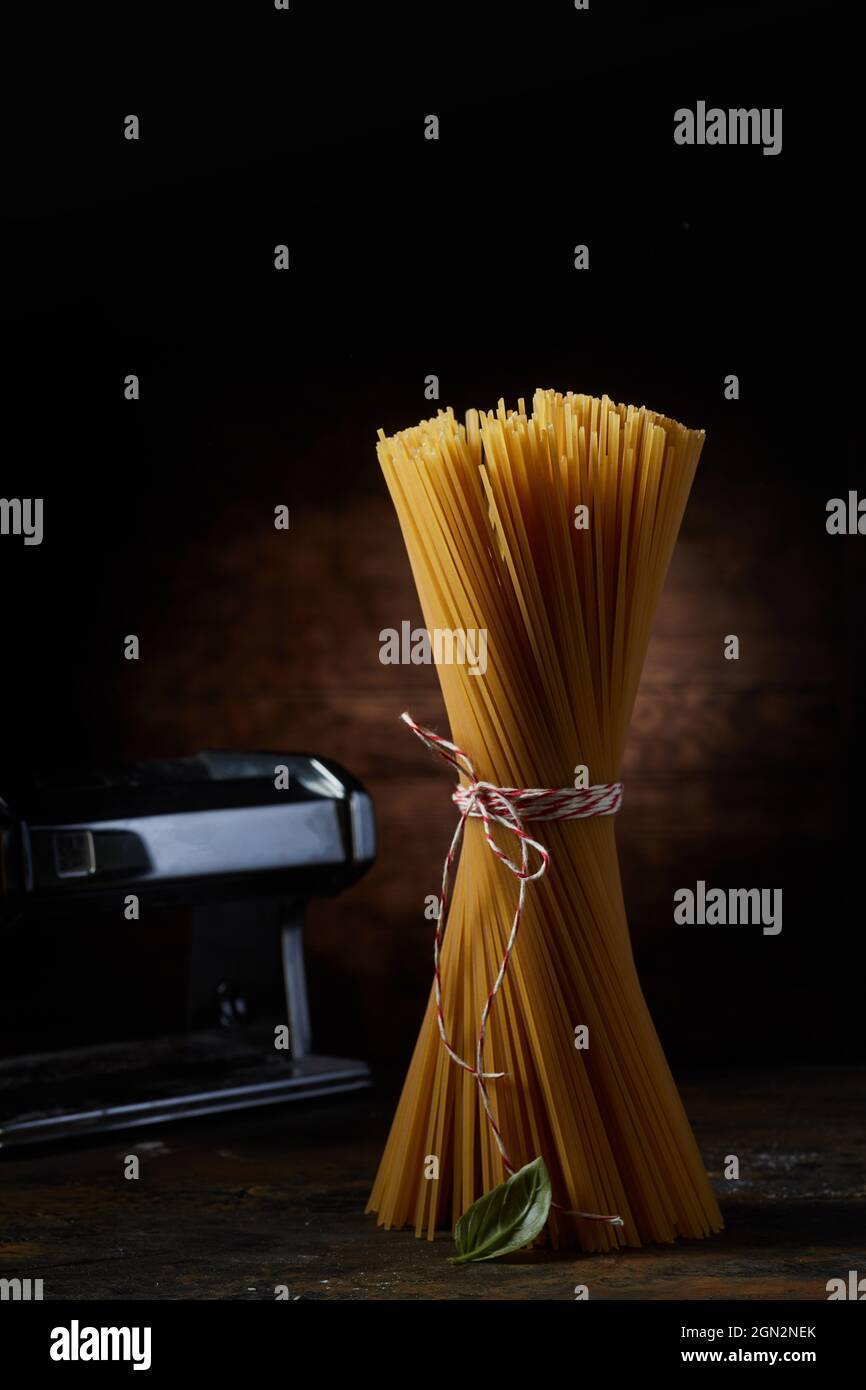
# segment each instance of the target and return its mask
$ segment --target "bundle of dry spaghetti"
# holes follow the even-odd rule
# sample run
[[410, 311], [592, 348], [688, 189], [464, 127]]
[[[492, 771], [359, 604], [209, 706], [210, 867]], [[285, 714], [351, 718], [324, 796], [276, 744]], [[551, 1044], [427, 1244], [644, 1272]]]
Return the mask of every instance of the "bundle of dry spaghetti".
[[[516, 879], [492, 852], [481, 819], [467, 818], [441, 952], [442, 1029], [432, 993], [369, 1204], [385, 1227], [412, 1225], [430, 1238], [508, 1176], [503, 1149], [517, 1168], [541, 1155], [549, 1172], [554, 1202], [547, 1229], [554, 1244], [594, 1250], [708, 1234], [721, 1228], [719, 1210], [637, 980], [622, 895], [612, 815], [529, 825], [550, 856], [546, 873], [529, 884], [519, 937], [487, 1023], [483, 1068], [491, 1115], [486, 1114], [476, 1074], [454, 1058], [475, 1058], [480, 1018], [507, 950], [515, 912]], [[571, 788], [576, 767], [586, 766], [591, 784], [613, 784], [618, 774], [652, 623], [705, 436], [646, 409], [550, 390], [535, 393], [531, 411], [468, 412], [465, 427], [449, 411], [378, 443], [379, 458], [397, 511], [428, 630], [487, 631], [487, 667], [483, 675], [464, 662], [437, 666], [454, 744], [465, 751], [479, 781], [497, 788]], [[500, 824], [492, 829], [504, 853], [514, 856], [514, 840]], [[573, 1212], [616, 1213], [623, 1225], [585, 1218]]]

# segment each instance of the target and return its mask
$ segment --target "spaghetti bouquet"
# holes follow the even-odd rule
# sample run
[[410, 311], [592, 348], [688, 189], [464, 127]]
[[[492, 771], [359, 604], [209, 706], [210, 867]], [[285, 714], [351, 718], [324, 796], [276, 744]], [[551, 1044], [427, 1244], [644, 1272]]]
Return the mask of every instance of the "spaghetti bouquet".
[[409, 725], [456, 773], [456, 833], [445, 863], [433, 990], [368, 1206], [387, 1228], [412, 1224], [419, 1235], [453, 1223], [518, 1169], [541, 1157], [550, 1181], [549, 1239], [556, 1245], [595, 1250], [706, 1235], [721, 1228], [719, 1210], [635, 974], [613, 832], [622, 789], [617, 778], [653, 619], [705, 436], [648, 410], [551, 390], [536, 392], [531, 411], [469, 412], [463, 426], [450, 411], [378, 442], [379, 459], [397, 511], [428, 630], [487, 631], [488, 662], [483, 675], [457, 663], [437, 667], [450, 724], [449, 737]]

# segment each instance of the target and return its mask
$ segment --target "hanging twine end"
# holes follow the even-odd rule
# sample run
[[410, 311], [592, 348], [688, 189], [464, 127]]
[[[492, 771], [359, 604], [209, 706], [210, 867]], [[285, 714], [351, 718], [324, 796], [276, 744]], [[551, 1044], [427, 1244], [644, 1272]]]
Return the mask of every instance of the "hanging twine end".
[[[567, 820], [614, 814], [620, 807], [622, 784], [602, 784], [580, 791], [570, 788], [506, 788], [479, 781], [469, 757], [458, 745], [418, 725], [405, 710], [399, 717], [431, 751], [438, 754], [469, 780], [468, 788], [458, 784], [452, 796], [460, 811], [460, 819], [443, 866], [442, 893], [434, 947], [434, 982], [437, 1024], [443, 1044], [453, 1062], [474, 1076], [489, 1125], [506, 1171], [513, 1175], [516, 1170], [510, 1158], [490, 1103], [485, 1081], [500, 1079], [506, 1072], [484, 1072], [483, 1059], [488, 1017], [505, 979], [522, 917], [527, 886], [545, 874], [551, 858], [546, 847], [526, 833], [525, 820]], [[460, 1057], [451, 1045], [445, 1026], [439, 963], [448, 894], [449, 873], [466, 821], [469, 817], [482, 819], [486, 844], [519, 882], [518, 900], [499, 972], [482, 1011], [474, 1067]], [[491, 823], [496, 823], [517, 837], [521, 851], [520, 865], [509, 859], [493, 838]], [[576, 1217], [623, 1226], [622, 1217], [587, 1212], [566, 1212]], [[529, 871], [528, 852], [531, 847], [542, 861], [534, 873]], [[564, 1213], [568, 1210], [552, 1201], [551, 1205]]]

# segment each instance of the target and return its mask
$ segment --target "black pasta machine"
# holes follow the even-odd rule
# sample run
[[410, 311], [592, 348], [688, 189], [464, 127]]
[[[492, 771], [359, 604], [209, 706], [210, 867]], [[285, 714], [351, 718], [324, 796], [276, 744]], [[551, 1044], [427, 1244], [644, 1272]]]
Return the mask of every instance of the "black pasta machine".
[[[365, 1063], [313, 1053], [303, 941], [304, 916], [312, 899], [332, 897], [357, 882], [375, 859], [375, 826], [371, 799], [360, 782], [327, 757], [268, 752], [220, 751], [117, 768], [18, 777], [0, 790], [0, 1147], [354, 1090], [370, 1084]], [[346, 981], [325, 971], [318, 990], [351, 1018]]]

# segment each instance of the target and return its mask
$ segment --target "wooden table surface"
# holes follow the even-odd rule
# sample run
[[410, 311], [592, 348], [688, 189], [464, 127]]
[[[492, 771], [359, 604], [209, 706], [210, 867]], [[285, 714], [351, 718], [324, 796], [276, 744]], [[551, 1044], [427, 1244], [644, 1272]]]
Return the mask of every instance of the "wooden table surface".
[[[374, 1091], [319, 1102], [110, 1135], [71, 1146], [0, 1155], [0, 1277], [42, 1278], [45, 1299], [273, 1299], [276, 1285], [287, 1285], [290, 1299], [573, 1299], [575, 1284], [588, 1285], [590, 1299], [765, 1299], [826, 1300], [826, 1280], [866, 1269], [865, 1084], [862, 1069], [782, 1069], [708, 1074], [682, 1082], [682, 1092], [724, 1212], [727, 1227], [721, 1237], [592, 1257], [538, 1250], [456, 1270], [446, 1261], [453, 1248], [447, 1232], [430, 1244], [407, 1231], [383, 1232], [363, 1210], [394, 1102]], [[722, 1177], [727, 1153], [740, 1156], [739, 1182]], [[135, 1153], [141, 1162], [138, 1181], [124, 1178], [125, 1158]]]

